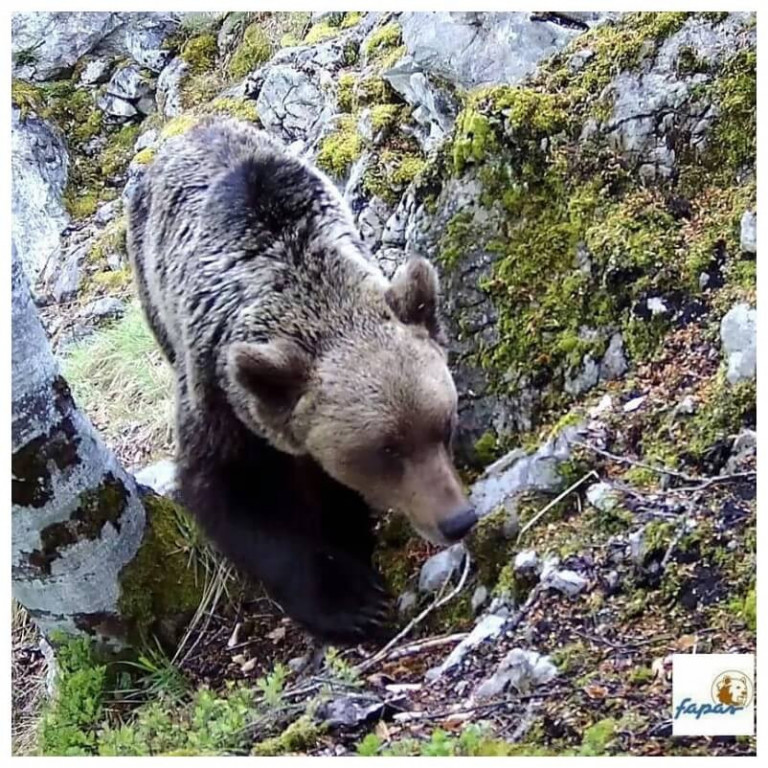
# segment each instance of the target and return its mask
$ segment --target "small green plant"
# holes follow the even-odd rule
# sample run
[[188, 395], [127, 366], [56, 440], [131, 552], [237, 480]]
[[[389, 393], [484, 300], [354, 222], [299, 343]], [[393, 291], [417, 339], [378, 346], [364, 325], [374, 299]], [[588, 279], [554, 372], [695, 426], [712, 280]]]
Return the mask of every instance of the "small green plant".
[[361, 756], [374, 756], [378, 754], [382, 746], [381, 739], [374, 733], [368, 733], [357, 746], [356, 749], [357, 754]]
[[195, 37], [190, 38], [184, 45], [181, 51], [181, 58], [187, 63], [190, 73], [194, 74], [198, 74], [210, 71], [214, 67], [218, 51], [217, 41], [215, 35], [211, 34], [202, 34]]
[[92, 640], [84, 637], [69, 638], [62, 636], [52, 638], [57, 646], [56, 655], [58, 668], [56, 676], [56, 691], [52, 700], [45, 705], [38, 733], [38, 752], [43, 755], [94, 755], [96, 748], [96, 730], [103, 717], [105, 691], [107, 679], [107, 667], [97, 661]]
[[286, 679], [289, 673], [289, 669], [282, 664], [278, 663], [274, 667], [273, 671], [264, 677], [258, 679], [255, 686], [262, 692], [264, 705], [271, 708], [278, 708], [282, 702], [282, 695], [284, 688]]
[[182, 702], [188, 694], [190, 689], [190, 684], [183, 672], [168, 657], [156, 640], [156, 647], [147, 649], [145, 653], [141, 654], [136, 661], [127, 662], [128, 665], [138, 671], [138, 690], [144, 698], [156, 698], [161, 696], [175, 702]]
[[346, 660], [342, 658], [341, 654], [336, 648], [330, 647], [325, 654], [325, 665], [332, 678], [338, 681], [346, 684], [355, 686], [361, 684], [359, 672], [350, 665]]
[[585, 730], [579, 752], [580, 756], [598, 756], [606, 754], [608, 748], [615, 737], [616, 723], [613, 719], [604, 719], [595, 723]]

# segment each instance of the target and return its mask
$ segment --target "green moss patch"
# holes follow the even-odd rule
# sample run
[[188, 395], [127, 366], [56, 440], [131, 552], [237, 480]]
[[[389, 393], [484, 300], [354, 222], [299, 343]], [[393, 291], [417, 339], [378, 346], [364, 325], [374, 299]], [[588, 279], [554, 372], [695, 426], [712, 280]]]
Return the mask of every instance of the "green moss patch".
[[269, 37], [259, 24], [253, 22], [245, 30], [242, 41], [233, 54], [229, 62], [228, 71], [231, 77], [239, 80], [247, 75], [269, 59], [272, 54], [272, 47]]
[[201, 34], [186, 41], [181, 50], [181, 57], [188, 66], [191, 74], [198, 74], [210, 71], [214, 67], [218, 53], [218, 46], [216, 36], [212, 34]]
[[343, 178], [354, 161], [358, 159], [362, 153], [363, 147], [363, 141], [357, 130], [356, 120], [354, 116], [348, 115], [343, 115], [338, 119], [336, 129], [322, 140], [317, 158], [317, 165], [338, 178]]
[[[480, 89], [468, 96], [446, 153], [455, 176], [469, 174], [481, 181], [482, 218], [460, 210], [448, 223], [440, 242], [439, 261], [450, 270], [458, 266], [466, 252], [482, 249], [495, 256], [490, 275], [478, 285], [492, 299], [497, 315], [498, 344], [477, 350], [468, 362], [486, 370], [493, 391], [506, 397], [535, 382], [540, 392], [539, 413], [562, 407], [569, 398], [564, 392], [565, 381], [579, 372], [587, 355], [599, 361], [612, 333], [619, 330], [633, 362], [650, 358], [669, 329], [671, 313], [651, 313], [647, 300], [658, 296], [678, 308], [700, 292], [699, 277], [726, 253], [726, 278], [745, 287], [754, 283], [751, 265], [738, 259], [739, 216], [754, 203], [754, 189], [742, 169], [754, 161], [754, 145], [723, 140], [697, 158], [679, 148], [681, 190], [675, 191], [672, 180], [649, 190], [628, 163], [599, 132], [589, 140], [581, 139], [582, 124], [598, 108], [606, 84], [620, 69], [633, 67], [686, 21], [688, 14], [631, 14], [619, 23], [591, 30], [547, 64], [528, 84]], [[755, 63], [749, 52], [736, 52], [706, 88], [715, 102], [725, 106], [718, 133], [739, 120], [752, 127]], [[566, 64], [571, 53], [588, 47], [594, 54], [576, 74]], [[682, 192], [692, 215], [681, 216], [673, 201]], [[754, 138], [754, 129], [748, 127], [742, 134]]]
[[369, 195], [379, 197], [392, 204], [398, 201], [408, 185], [417, 177], [426, 166], [426, 162], [414, 142], [403, 141], [386, 147], [375, 157], [372, 165], [366, 169], [363, 178], [363, 187]]
[[202, 584], [198, 582], [180, 543], [178, 518], [185, 513], [171, 501], [160, 496], [148, 495], [143, 498], [147, 516], [147, 526], [144, 538], [134, 559], [123, 568], [120, 577], [122, 591], [119, 601], [119, 608], [122, 615], [133, 620], [140, 636], [144, 636], [161, 618], [165, 623], [175, 618], [179, 623], [196, 609], [202, 597]]
[[369, 62], [378, 60], [389, 51], [394, 48], [398, 48], [402, 42], [402, 31], [399, 25], [395, 23], [389, 23], [375, 30], [367, 39], [364, 48], [364, 52]]

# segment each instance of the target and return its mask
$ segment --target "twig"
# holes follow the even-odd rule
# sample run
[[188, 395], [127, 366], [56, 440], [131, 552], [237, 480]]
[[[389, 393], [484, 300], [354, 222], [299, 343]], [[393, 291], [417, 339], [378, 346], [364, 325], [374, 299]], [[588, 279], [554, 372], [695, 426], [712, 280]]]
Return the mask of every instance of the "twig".
[[394, 650], [387, 656], [391, 660], [401, 658], [419, 653], [425, 650], [441, 646], [450, 643], [457, 643], [467, 637], [469, 633], [464, 632], [442, 637], [430, 638], [410, 644]]
[[588, 443], [572, 440], [571, 444], [591, 451], [617, 462], [652, 471], [658, 474], [665, 474], [689, 483], [700, 483], [700, 485], [692, 488], [680, 489], [689, 492], [703, 489], [720, 482], [727, 482], [743, 478], [756, 476], [756, 471], [742, 472], [706, 478], [699, 476], [694, 476], [672, 470], [666, 467], [660, 467], [617, 455]]
[[[387, 656], [389, 651], [393, 648], [433, 611], [444, 605], [461, 592], [467, 579], [471, 563], [471, 559], [468, 552], [465, 558], [465, 566], [459, 582], [455, 588], [448, 594], [444, 596], [440, 596], [415, 618], [377, 653], [354, 668], [358, 672], [363, 672], [369, 669]], [[444, 587], [449, 582], [447, 578]]]
[[551, 501], [542, 509], [529, 521], [523, 527], [520, 531], [517, 538], [517, 542], [520, 541], [524, 533], [528, 530], [548, 511], [588, 479], [593, 477], [599, 480], [599, 475], [593, 470], [586, 474], [576, 482]]

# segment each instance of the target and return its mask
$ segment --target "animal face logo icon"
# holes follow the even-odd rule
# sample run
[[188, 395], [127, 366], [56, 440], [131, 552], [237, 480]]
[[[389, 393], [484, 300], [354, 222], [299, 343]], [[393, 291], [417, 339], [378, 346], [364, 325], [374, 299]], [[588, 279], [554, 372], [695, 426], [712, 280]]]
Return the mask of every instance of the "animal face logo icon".
[[712, 698], [714, 703], [741, 709], [747, 706], [751, 703], [753, 695], [753, 683], [747, 675], [737, 671], [727, 671], [719, 674], [715, 679], [712, 686]]

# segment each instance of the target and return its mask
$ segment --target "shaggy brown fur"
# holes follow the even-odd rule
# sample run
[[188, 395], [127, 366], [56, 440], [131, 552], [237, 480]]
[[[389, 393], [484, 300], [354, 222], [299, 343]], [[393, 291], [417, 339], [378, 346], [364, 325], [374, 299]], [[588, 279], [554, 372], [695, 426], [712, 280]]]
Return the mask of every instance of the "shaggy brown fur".
[[439, 340], [437, 277], [424, 259], [411, 259], [389, 283], [369, 259], [348, 209], [330, 181], [252, 127], [233, 120], [209, 120], [165, 145], [137, 188], [129, 208], [129, 251], [146, 317], [176, 374], [178, 459], [182, 496], [220, 547], [240, 565], [262, 578], [287, 610], [319, 634], [350, 636], [368, 627], [379, 611], [377, 580], [368, 561], [372, 541], [367, 507], [401, 510], [423, 536], [440, 543], [459, 538], [474, 521], [451, 462], [450, 443], [456, 417], [456, 393]]

